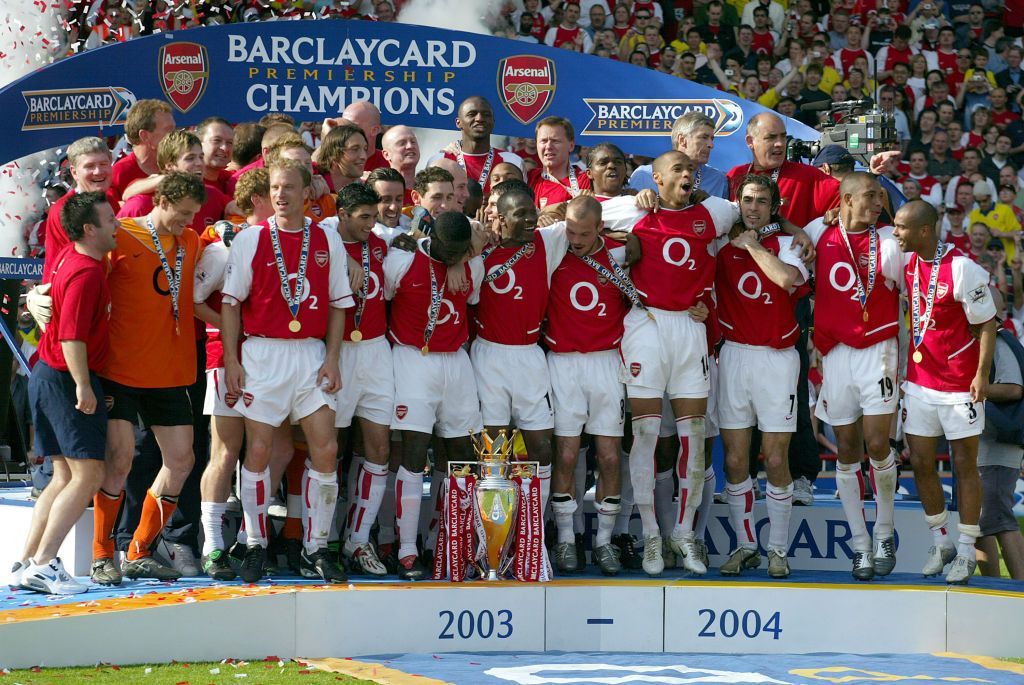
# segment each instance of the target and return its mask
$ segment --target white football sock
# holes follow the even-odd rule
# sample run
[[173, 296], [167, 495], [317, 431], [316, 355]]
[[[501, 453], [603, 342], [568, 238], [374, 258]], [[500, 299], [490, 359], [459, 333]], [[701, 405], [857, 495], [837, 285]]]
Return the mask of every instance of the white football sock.
[[874, 536], [877, 540], [894, 536], [894, 503], [897, 480], [896, 457], [895, 450], [891, 450], [886, 458], [879, 462], [870, 459], [870, 462], [875, 501], [876, 515], [874, 527]]
[[621, 505], [618, 497], [607, 497], [595, 503], [597, 514], [598, 529], [595, 538], [595, 547], [599, 547], [610, 543], [612, 533]]
[[264, 548], [268, 547], [267, 510], [269, 505], [270, 487], [270, 473], [269, 468], [257, 473], [251, 471], [243, 465], [241, 469], [239, 488], [240, 497], [247, 535], [247, 546], [253, 546], [258, 545]]
[[944, 508], [939, 514], [925, 516], [926, 522], [932, 532], [935, 546], [940, 548], [944, 547], [948, 548], [954, 546], [949, 538], [947, 525], [949, 516], [948, 510]]
[[225, 546], [223, 535], [223, 519], [228, 504], [219, 502], [205, 502], [201, 503], [201, 520], [204, 536], [202, 555], [207, 556], [217, 549], [224, 550]]
[[553, 493], [551, 501], [551, 505], [555, 520], [557, 532], [557, 543], [574, 543], [573, 517], [577, 509], [577, 503], [569, 493]]
[[377, 464], [364, 460], [359, 477], [360, 481], [357, 488], [358, 494], [353, 522], [350, 526], [350, 539], [356, 544], [360, 545], [368, 542], [370, 531], [378, 513], [387, 482], [388, 470], [387, 464]]
[[970, 560], [976, 560], [976, 550], [975, 545], [977, 538], [981, 536], [980, 528], [978, 525], [962, 524], [958, 524], [959, 537], [957, 547], [957, 555], [964, 557]]
[[714, 494], [717, 483], [717, 477], [714, 468], [710, 465], [705, 469], [701, 503], [697, 511], [694, 523], [695, 538], [698, 540], [704, 540], [710, 514], [710, 510], [714, 500]]
[[766, 490], [766, 504], [769, 521], [769, 535], [767, 548], [780, 552], [782, 556], [787, 557], [790, 527], [790, 523], [793, 501], [793, 482], [785, 486], [777, 486], [768, 482]]
[[633, 441], [628, 462], [635, 503], [641, 518], [644, 537], [660, 536], [654, 504], [655, 466], [655, 453], [661, 422], [660, 414], [637, 416], [632, 419]]
[[416, 542], [422, 497], [423, 474], [420, 472], [414, 473], [407, 470], [403, 466], [398, 469], [396, 481], [396, 515], [400, 545], [398, 555], [400, 560], [409, 556], [417, 556]]
[[336, 471], [321, 472], [308, 468], [304, 485], [304, 500], [309, 503], [304, 521], [305, 525], [303, 546], [307, 554], [311, 554], [322, 548], [326, 547], [331, 530], [338, 499], [338, 480]]
[[748, 475], [745, 480], [738, 484], [726, 483], [726, 494], [730, 517], [730, 522], [736, 535], [738, 548], [757, 549], [752, 513], [754, 497], [752, 481]]
[[851, 546], [855, 552], [871, 552], [871, 539], [868, 533], [864, 516], [863, 496], [864, 492], [864, 485], [859, 463], [849, 464], [837, 461], [835, 478], [837, 489], [847, 521], [851, 531]]
[[672, 536], [678, 539], [694, 535], [694, 517], [702, 501], [705, 467], [705, 420], [703, 416], [680, 418], [676, 420], [676, 427], [680, 442], [676, 471], [678, 479], [678, 505], [679, 513]]

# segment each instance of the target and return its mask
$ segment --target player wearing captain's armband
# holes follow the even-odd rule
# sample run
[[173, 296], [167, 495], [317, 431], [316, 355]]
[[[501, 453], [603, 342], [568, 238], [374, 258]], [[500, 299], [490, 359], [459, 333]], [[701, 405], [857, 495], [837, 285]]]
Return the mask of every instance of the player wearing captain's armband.
[[[937, 575], [952, 560], [946, 583], [967, 585], [976, 568], [975, 541], [980, 535], [981, 486], [976, 463], [980, 436], [984, 427], [986, 397], [996, 338], [996, 309], [989, 288], [989, 274], [962, 252], [938, 239], [938, 214], [932, 206], [919, 200], [907, 203], [895, 214], [895, 237], [907, 257], [903, 284], [910, 303], [910, 355], [904, 388], [903, 427], [911, 453], [916, 485], [935, 541], [923, 572], [925, 576]], [[951, 455], [955, 461], [958, 487], [959, 537], [955, 549], [946, 533], [947, 510], [935, 466], [938, 439], [949, 439]]]
[[[270, 193], [275, 213], [263, 224], [250, 227], [236, 237], [230, 252], [223, 290], [225, 308], [221, 312], [225, 371], [228, 391], [242, 397], [235, 407], [246, 419], [247, 452], [239, 483], [249, 545], [241, 569], [255, 575], [264, 565], [268, 535], [267, 510], [271, 488], [270, 465], [274, 430], [288, 419], [298, 422], [305, 435], [311, 460], [302, 489], [307, 506], [301, 566], [303, 576], [319, 577], [329, 583], [345, 581], [344, 573], [327, 557], [327, 542], [338, 494], [335, 395], [342, 383], [338, 361], [344, 332], [345, 310], [353, 305], [347, 270], [347, 255], [338, 233], [326, 231], [303, 216], [304, 194], [312, 176], [302, 163], [282, 159], [269, 168]], [[246, 337], [239, 360], [238, 341], [243, 330]]]
[[[815, 415], [835, 428], [839, 450], [836, 475], [837, 489], [852, 533], [851, 546], [854, 552], [852, 575], [859, 580], [870, 580], [876, 575], [888, 575], [896, 565], [893, 521], [896, 484], [896, 455], [889, 443], [890, 429], [897, 402], [899, 287], [902, 277], [902, 255], [889, 227], [875, 227], [883, 206], [884, 191], [872, 174], [856, 171], [843, 179], [840, 189], [840, 211], [837, 223], [827, 224], [819, 218], [805, 228], [816, 245], [814, 343], [823, 356], [823, 382]], [[871, 464], [876, 506], [874, 545], [868, 533], [863, 508], [863, 482], [860, 469], [865, 445]]]
[[761, 430], [761, 445], [768, 477], [766, 497], [770, 528], [767, 544], [770, 577], [788, 577], [789, 523], [793, 499], [793, 483], [786, 456], [791, 436], [796, 429], [796, 403], [800, 358], [793, 346], [800, 334], [794, 313], [799, 287], [807, 280], [808, 272], [788, 237], [774, 220], [781, 204], [777, 185], [766, 176], [747, 176], [738, 187], [742, 225], [732, 232], [733, 239], [719, 251], [716, 276], [717, 314], [725, 340], [720, 355], [718, 416], [726, 452], [727, 494], [731, 523], [737, 537], [737, 547], [719, 570], [724, 575], [737, 575], [761, 564], [752, 512], [754, 499], [749, 471], [749, 455], [753, 427]]

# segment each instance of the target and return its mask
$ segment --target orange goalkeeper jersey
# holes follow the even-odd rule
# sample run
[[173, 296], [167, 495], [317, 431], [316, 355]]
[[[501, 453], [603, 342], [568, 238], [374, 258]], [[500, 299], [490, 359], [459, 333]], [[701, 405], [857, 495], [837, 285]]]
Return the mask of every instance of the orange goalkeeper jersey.
[[110, 253], [110, 274], [108, 279], [111, 295], [111, 350], [101, 376], [130, 387], [143, 388], [161, 388], [191, 385], [196, 379], [196, 345], [194, 332], [193, 279], [200, 250], [199, 235], [189, 228], [178, 238], [168, 235], [161, 236], [161, 243], [171, 269], [175, 269], [177, 246], [182, 245], [185, 251], [181, 269], [178, 322], [176, 327], [167, 279], [143, 218], [135, 219], [121, 219], [121, 229], [117, 234], [117, 247]]

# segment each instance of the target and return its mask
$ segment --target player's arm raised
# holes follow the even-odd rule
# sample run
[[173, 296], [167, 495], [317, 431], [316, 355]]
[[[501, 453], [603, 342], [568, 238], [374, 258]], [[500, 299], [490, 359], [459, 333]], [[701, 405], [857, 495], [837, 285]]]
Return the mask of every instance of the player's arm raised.
[[780, 287], [791, 290], [801, 282], [801, 274], [796, 267], [786, 264], [780, 259], [762, 246], [758, 240], [753, 230], [748, 230], [741, 233], [731, 241], [735, 247], [746, 250], [750, 254], [767, 278]]

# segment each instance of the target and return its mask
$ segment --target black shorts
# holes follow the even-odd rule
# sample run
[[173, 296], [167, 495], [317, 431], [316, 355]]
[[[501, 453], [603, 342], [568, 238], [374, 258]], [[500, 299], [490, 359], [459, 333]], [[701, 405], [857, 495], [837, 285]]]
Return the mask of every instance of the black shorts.
[[186, 386], [167, 388], [137, 388], [124, 385], [106, 378], [100, 378], [104, 392], [108, 419], [120, 419], [135, 424], [140, 418], [147, 429], [153, 426], [164, 426], [193, 425], [193, 410]]
[[76, 385], [70, 373], [56, 370], [39, 360], [34, 368], [28, 384], [29, 402], [35, 428], [35, 449], [38, 456], [62, 456], [67, 458], [104, 460], [106, 447], [107, 413], [103, 400], [104, 390], [95, 374], [90, 374], [91, 386], [97, 400], [97, 410], [91, 415], [85, 414], [77, 409]]
[[983, 537], [1005, 532], [1011, 532], [1019, 529], [1019, 524], [1013, 512], [1014, 492], [1020, 471], [1006, 466], [991, 465], [979, 467], [982, 491], [982, 504], [979, 525]]

